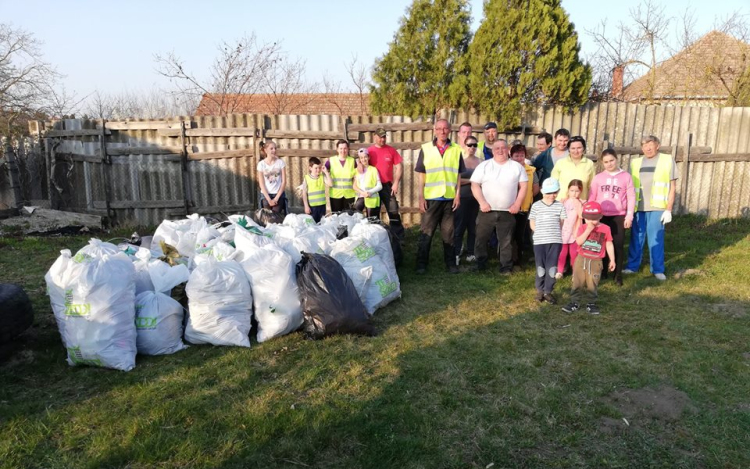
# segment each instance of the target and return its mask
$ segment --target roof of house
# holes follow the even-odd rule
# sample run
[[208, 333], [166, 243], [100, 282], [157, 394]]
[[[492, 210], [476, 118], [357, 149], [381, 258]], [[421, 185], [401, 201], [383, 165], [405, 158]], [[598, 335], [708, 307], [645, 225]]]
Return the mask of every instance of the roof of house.
[[268, 94], [204, 94], [194, 115], [223, 115], [235, 113], [252, 113], [318, 115], [322, 114], [337, 115], [370, 115], [369, 93], [312, 93], [308, 94], [282, 94], [278, 95]]
[[[722, 32], [712, 31], [656, 67], [656, 78], [653, 89], [653, 98], [657, 100], [676, 99], [683, 100], [726, 99], [736, 80], [750, 64], [750, 45]], [[621, 98], [626, 101], [635, 101], [648, 98], [650, 83], [650, 73], [647, 73], [624, 88]]]

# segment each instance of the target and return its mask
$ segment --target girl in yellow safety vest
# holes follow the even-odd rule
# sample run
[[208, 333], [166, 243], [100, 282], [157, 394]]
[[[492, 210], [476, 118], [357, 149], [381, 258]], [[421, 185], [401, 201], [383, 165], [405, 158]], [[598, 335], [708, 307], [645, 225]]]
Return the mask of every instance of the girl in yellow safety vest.
[[349, 156], [349, 143], [345, 140], [338, 140], [336, 144], [337, 155], [330, 157], [326, 163], [326, 166], [329, 170], [333, 185], [329, 192], [330, 203], [332, 212], [340, 212], [351, 208], [355, 198], [356, 194], [353, 188], [353, 179], [356, 175], [356, 164], [354, 158]]
[[357, 175], [354, 179], [354, 189], [357, 195], [354, 205], [354, 210], [359, 211], [366, 210], [366, 217], [378, 217], [380, 210], [380, 203], [379, 192], [382, 188], [382, 186], [377, 169], [369, 164], [369, 154], [367, 148], [363, 148], [358, 151]]

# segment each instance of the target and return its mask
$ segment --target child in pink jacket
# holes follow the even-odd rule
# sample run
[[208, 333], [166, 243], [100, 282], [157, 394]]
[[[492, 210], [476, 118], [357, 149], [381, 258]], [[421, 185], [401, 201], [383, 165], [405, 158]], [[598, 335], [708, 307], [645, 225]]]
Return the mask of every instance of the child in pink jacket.
[[[589, 193], [589, 201], [595, 201], [601, 205], [603, 214], [601, 222], [610, 227], [613, 240], [615, 255], [615, 281], [618, 285], [622, 285], [622, 269], [624, 248], [625, 230], [631, 228], [635, 207], [635, 195], [634, 186], [631, 175], [619, 168], [617, 154], [613, 149], [605, 149], [600, 156], [604, 170], [595, 176], [592, 181]], [[608, 261], [605, 257], [603, 272], [608, 272]]]
[[563, 204], [565, 208], [567, 217], [562, 228], [562, 247], [558, 261], [556, 278], [560, 280], [565, 272], [567, 258], [570, 257], [570, 263], [571, 269], [575, 262], [578, 250], [578, 247], [575, 240], [578, 227], [581, 225], [581, 213], [583, 202], [579, 199], [583, 190], [583, 184], [581, 180], [573, 179], [568, 186], [567, 196]]

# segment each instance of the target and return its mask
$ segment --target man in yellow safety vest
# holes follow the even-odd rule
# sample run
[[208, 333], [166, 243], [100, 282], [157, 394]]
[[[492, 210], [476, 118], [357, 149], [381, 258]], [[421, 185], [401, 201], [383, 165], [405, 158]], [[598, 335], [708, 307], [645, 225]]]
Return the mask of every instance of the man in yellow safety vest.
[[631, 159], [630, 170], [636, 194], [636, 211], [632, 223], [627, 265], [622, 273], [631, 274], [640, 270], [644, 240], [648, 239], [650, 266], [650, 271], [660, 281], [666, 280], [664, 260], [664, 226], [671, 221], [676, 188], [676, 181], [679, 177], [679, 171], [671, 155], [658, 153], [660, 142], [658, 138], [652, 135], [642, 139], [642, 151], [645, 156]]
[[453, 245], [454, 211], [460, 206], [459, 174], [465, 170], [460, 148], [448, 138], [452, 125], [445, 119], [438, 119], [434, 125], [434, 139], [422, 145], [415, 167], [418, 182], [419, 206], [422, 215], [417, 254], [417, 274], [424, 274], [427, 268], [432, 237], [438, 225], [440, 226], [446, 268], [451, 273], [459, 273], [458, 268], [455, 264]]

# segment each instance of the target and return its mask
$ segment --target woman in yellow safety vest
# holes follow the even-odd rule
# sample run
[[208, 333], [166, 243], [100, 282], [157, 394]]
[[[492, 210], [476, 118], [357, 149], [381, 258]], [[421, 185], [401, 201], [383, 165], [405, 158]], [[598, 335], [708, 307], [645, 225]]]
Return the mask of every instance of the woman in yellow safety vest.
[[357, 174], [353, 181], [353, 185], [357, 198], [354, 203], [354, 210], [359, 211], [366, 210], [366, 217], [378, 217], [380, 210], [380, 203], [379, 192], [382, 188], [382, 186], [377, 169], [369, 164], [369, 154], [367, 148], [362, 148], [358, 152]]
[[337, 155], [329, 158], [325, 165], [329, 170], [333, 185], [329, 192], [330, 203], [332, 212], [339, 212], [352, 208], [356, 194], [353, 188], [353, 180], [356, 175], [355, 159], [349, 156], [349, 143], [345, 140], [338, 140], [336, 145]]

